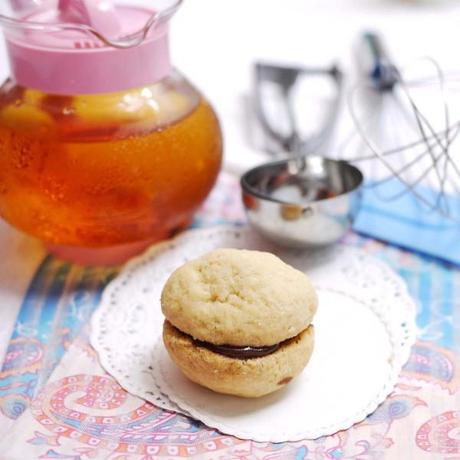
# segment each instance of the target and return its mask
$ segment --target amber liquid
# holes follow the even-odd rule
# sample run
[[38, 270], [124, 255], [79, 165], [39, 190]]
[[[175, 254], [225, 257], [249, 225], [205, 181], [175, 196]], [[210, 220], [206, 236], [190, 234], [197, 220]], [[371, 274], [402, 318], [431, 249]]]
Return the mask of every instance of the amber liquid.
[[[0, 214], [14, 226], [45, 241], [57, 244], [87, 247], [103, 247], [145, 240], [161, 240], [187, 225], [193, 214], [212, 188], [220, 167], [222, 146], [220, 128], [213, 111], [206, 101], [200, 100], [191, 111], [176, 121], [151, 130], [148, 123], [126, 123], [108, 119], [86, 122], [58, 105], [55, 111], [34, 108], [15, 113], [15, 105], [21, 104], [15, 97], [0, 98]], [[55, 107], [52, 100], [47, 100], [49, 107]]]

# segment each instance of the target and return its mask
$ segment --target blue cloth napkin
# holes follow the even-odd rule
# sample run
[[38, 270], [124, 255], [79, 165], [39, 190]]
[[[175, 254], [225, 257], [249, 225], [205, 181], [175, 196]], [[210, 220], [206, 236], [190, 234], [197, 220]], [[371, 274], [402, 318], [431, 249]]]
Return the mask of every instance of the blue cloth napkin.
[[[377, 185], [368, 183], [364, 185], [361, 208], [353, 226], [355, 231], [408, 249], [430, 255], [460, 266], [460, 204], [460, 197], [448, 196], [448, 207], [457, 219], [457, 223], [432, 210], [415, 198], [413, 194], [409, 192], [395, 199], [391, 199], [404, 189], [404, 185], [396, 179], [393, 179]], [[434, 190], [417, 188], [418, 192], [432, 202], [434, 195]]]

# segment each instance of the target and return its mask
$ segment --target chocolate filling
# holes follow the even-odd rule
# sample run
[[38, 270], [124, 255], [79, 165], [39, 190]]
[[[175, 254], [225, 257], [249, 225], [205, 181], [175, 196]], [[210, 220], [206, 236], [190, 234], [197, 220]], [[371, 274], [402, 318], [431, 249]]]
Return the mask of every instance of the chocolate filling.
[[198, 346], [206, 348], [211, 351], [231, 358], [240, 359], [250, 359], [263, 357], [273, 353], [279, 349], [280, 344], [276, 344], [271, 346], [261, 347], [250, 347], [252, 346], [241, 347], [226, 345], [217, 345], [207, 342], [196, 340], [193, 342]]

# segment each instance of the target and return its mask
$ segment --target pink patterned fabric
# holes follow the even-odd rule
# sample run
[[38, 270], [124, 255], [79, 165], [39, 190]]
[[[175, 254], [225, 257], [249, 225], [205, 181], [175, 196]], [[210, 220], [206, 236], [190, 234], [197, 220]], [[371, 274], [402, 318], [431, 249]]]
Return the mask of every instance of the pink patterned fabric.
[[[367, 419], [349, 430], [324, 438], [293, 443], [274, 444], [245, 441], [221, 434], [185, 417], [164, 411], [128, 394], [109, 376], [104, 373], [84, 333], [71, 343], [67, 343], [64, 357], [26, 411], [13, 424], [4, 418], [0, 419], [0, 449], [2, 460], [43, 459], [177, 460], [186, 458], [197, 460], [411, 460], [460, 460], [460, 353], [447, 345], [446, 336], [458, 332], [450, 314], [437, 315], [436, 302], [428, 304], [429, 314], [424, 309], [425, 298], [421, 296], [419, 321], [420, 337], [392, 395]], [[455, 280], [451, 293], [454, 297], [458, 286], [458, 271], [451, 267], [439, 267], [435, 261], [422, 261], [415, 255], [349, 234], [344, 243], [360, 246], [400, 268], [400, 273], [405, 273], [411, 290], [426, 274], [432, 282], [441, 273]], [[238, 183], [235, 179], [224, 175], [197, 219], [197, 225], [213, 225], [222, 222], [243, 222], [244, 216], [240, 203]], [[29, 372], [42, 364], [42, 345], [35, 341]], [[6, 359], [12, 363], [24, 351], [19, 340]], [[434, 297], [448, 295], [440, 291], [441, 284], [436, 284]], [[417, 284], [422, 295], [427, 286]], [[273, 420], [273, 424], [282, 425], [283, 420]]]

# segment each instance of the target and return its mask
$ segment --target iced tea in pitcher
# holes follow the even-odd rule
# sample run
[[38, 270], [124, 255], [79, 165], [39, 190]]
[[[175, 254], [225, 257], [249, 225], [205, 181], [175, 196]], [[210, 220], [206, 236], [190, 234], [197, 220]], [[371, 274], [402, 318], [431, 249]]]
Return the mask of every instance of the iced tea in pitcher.
[[[22, 21], [43, 22], [44, 31], [26, 28], [5, 31], [12, 65], [12, 76], [0, 89], [0, 214], [15, 227], [41, 239], [58, 255], [83, 262], [117, 262], [141, 250], [151, 242], [167, 238], [189, 224], [195, 211], [212, 188], [221, 164], [222, 141], [219, 123], [210, 105], [194, 87], [176, 71], [171, 70], [167, 48], [167, 21], [173, 10], [167, 10], [163, 15], [140, 8], [112, 5], [111, 11], [91, 11], [81, 17], [69, 6], [75, 3], [60, 1], [58, 11], [45, 7], [23, 14]], [[50, 30], [53, 19], [80, 24], [86, 20], [92, 28], [98, 27], [96, 38], [78, 30]], [[146, 26], [152, 16], [156, 23], [148, 29], [146, 37], [135, 38], [135, 31]], [[114, 43], [100, 37], [105, 26], [107, 35], [119, 37]], [[97, 3], [80, 0], [80, 5], [97, 9]], [[123, 43], [123, 37], [133, 40], [139, 43]]]

